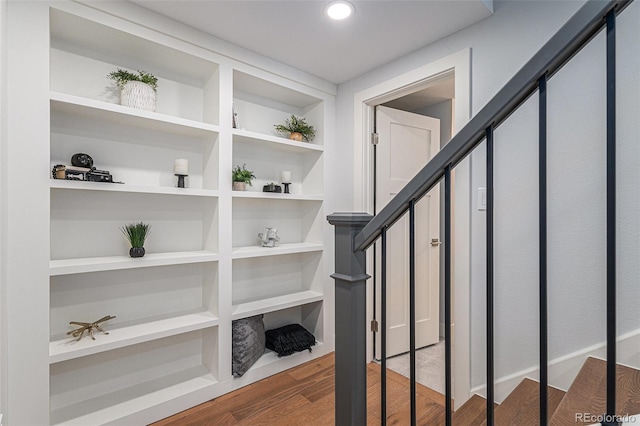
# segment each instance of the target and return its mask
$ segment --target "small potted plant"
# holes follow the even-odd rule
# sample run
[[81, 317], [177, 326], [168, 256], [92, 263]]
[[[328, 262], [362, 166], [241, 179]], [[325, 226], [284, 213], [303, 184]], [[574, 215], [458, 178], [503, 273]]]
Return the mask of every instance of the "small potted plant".
[[155, 111], [156, 103], [156, 95], [158, 79], [152, 74], [145, 71], [138, 70], [137, 74], [119, 68], [108, 74], [108, 77], [114, 81], [121, 91], [121, 105], [149, 111]]
[[298, 117], [292, 114], [290, 118], [285, 120], [284, 124], [275, 125], [275, 131], [286, 136], [290, 139], [297, 141], [304, 141], [308, 142], [313, 140], [316, 134], [316, 132], [313, 126], [308, 124], [304, 117]]
[[246, 184], [252, 186], [252, 180], [256, 177], [251, 170], [246, 169], [246, 163], [241, 166], [236, 166], [232, 172], [233, 190], [238, 191], [246, 191]]
[[121, 228], [123, 233], [129, 242], [131, 246], [129, 253], [131, 258], [136, 258], [143, 257], [145, 253], [144, 243], [150, 231], [150, 225], [140, 222], [138, 223], [134, 223], [128, 224]]

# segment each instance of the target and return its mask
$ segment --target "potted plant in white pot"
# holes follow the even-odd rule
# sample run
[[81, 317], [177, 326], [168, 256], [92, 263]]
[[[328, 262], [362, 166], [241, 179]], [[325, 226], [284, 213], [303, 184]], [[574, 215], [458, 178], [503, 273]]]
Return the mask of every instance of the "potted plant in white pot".
[[128, 224], [122, 227], [121, 230], [132, 247], [129, 252], [131, 258], [136, 258], [143, 257], [145, 254], [144, 243], [150, 231], [150, 225], [142, 222], [134, 223]]
[[256, 177], [251, 170], [246, 169], [246, 163], [241, 166], [236, 166], [232, 172], [233, 190], [238, 191], [246, 191], [246, 184], [251, 185], [252, 180]]
[[108, 77], [114, 81], [121, 91], [121, 105], [148, 111], [155, 111], [156, 105], [156, 95], [158, 79], [152, 74], [145, 71], [138, 70], [137, 74], [118, 68], [119, 69], [108, 74]]
[[284, 124], [279, 124], [274, 126], [276, 131], [292, 140], [309, 142], [313, 140], [316, 134], [316, 132], [313, 126], [308, 124], [304, 117], [298, 117], [292, 114], [290, 118], [285, 120]]

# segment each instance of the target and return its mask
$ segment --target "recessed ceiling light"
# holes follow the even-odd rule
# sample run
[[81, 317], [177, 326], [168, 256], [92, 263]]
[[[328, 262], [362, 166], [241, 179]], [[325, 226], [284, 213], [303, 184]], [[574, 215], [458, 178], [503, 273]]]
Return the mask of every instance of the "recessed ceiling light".
[[355, 12], [355, 7], [350, 2], [342, 0], [337, 0], [339, 1], [334, 1], [327, 5], [325, 11], [327, 15], [331, 18], [335, 20], [342, 20], [347, 18]]

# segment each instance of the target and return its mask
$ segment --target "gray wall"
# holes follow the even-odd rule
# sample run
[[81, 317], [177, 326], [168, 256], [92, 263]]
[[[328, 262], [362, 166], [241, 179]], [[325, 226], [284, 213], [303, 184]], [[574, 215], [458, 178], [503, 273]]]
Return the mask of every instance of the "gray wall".
[[[549, 83], [550, 119], [550, 179], [553, 185], [549, 193], [550, 241], [553, 245], [550, 254], [551, 327], [550, 356], [554, 358], [603, 341], [604, 228], [604, 174], [603, 121], [604, 77], [603, 42], [600, 37]], [[496, 205], [497, 237], [496, 288], [497, 376], [501, 377], [537, 365], [537, 200], [537, 168], [531, 160], [537, 158], [537, 136], [536, 99], [532, 99], [496, 133]], [[344, 171], [344, 183], [354, 182], [346, 173], [353, 165], [353, 98], [358, 92], [468, 47], [472, 48], [472, 115], [477, 113], [508, 80], [584, 2], [512, 1], [495, 3], [495, 14], [486, 20], [339, 86], [337, 104], [337, 137], [346, 148], [335, 169]], [[638, 58], [640, 5], [635, 1], [619, 20], [619, 37], [636, 40], [620, 44], [619, 52], [621, 89], [619, 103], [621, 146], [619, 150], [619, 206], [627, 208], [618, 228], [620, 242], [619, 268], [621, 303], [619, 310], [620, 334], [640, 329], [637, 306], [640, 301], [640, 286], [638, 282], [640, 195], [638, 190], [640, 155], [638, 148], [640, 129], [638, 125], [640, 90]], [[484, 383], [484, 357], [485, 213], [477, 210], [477, 188], [485, 186], [484, 147], [472, 156], [472, 259], [471, 263], [472, 311], [472, 387]]]

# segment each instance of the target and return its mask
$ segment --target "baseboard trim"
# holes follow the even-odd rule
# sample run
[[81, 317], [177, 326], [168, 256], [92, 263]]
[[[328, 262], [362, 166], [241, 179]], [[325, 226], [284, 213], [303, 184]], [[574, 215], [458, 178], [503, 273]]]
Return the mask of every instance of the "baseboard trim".
[[[558, 388], [566, 391], [569, 387], [578, 373], [585, 359], [589, 356], [604, 359], [606, 358], [606, 343], [602, 342], [567, 355], [551, 360], [549, 364], [549, 383]], [[640, 345], [640, 329], [618, 336], [618, 363], [634, 368], [640, 368], [640, 354], [637, 350]], [[524, 378], [539, 380], [539, 367], [535, 366], [497, 379], [494, 386], [494, 393], [496, 402], [501, 403]], [[471, 389], [471, 394], [486, 396], [486, 384]]]

